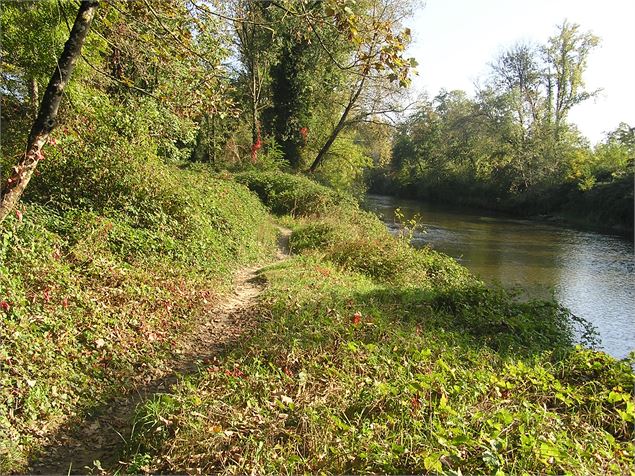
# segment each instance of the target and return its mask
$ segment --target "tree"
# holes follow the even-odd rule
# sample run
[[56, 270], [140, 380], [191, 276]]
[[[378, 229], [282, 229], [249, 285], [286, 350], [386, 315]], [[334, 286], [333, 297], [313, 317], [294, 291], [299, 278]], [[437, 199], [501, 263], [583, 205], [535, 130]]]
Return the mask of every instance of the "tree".
[[[409, 75], [416, 62], [411, 58], [404, 58], [405, 48], [410, 39], [410, 29], [399, 31], [401, 19], [407, 14], [408, 4], [386, 0], [375, 0], [360, 6], [361, 10], [355, 12], [345, 3], [337, 3], [325, 9], [326, 18], [331, 19], [355, 47], [350, 55], [348, 64], [335, 63], [341, 68], [349, 72], [352, 86], [349, 91], [338, 120], [309, 168], [309, 172], [314, 172], [320, 166], [337, 137], [346, 126], [353, 124], [373, 115], [384, 114], [391, 111], [383, 108], [360, 111], [352, 121], [349, 117], [359, 103], [363, 92], [372, 86], [385, 88], [385, 79], [406, 88], [410, 81]], [[319, 23], [310, 25], [320, 45], [328, 52], [329, 48], [321, 38], [318, 29]], [[365, 104], [376, 106], [382, 103], [377, 101], [366, 101]]]
[[81, 50], [93, 20], [98, 4], [98, 0], [82, 0], [76, 18], [63, 51], [54, 70], [44, 94], [37, 117], [33, 124], [30, 132], [24, 157], [14, 168], [6, 183], [2, 188], [2, 199], [0, 203], [0, 224], [15, 206], [26, 188], [36, 168], [39, 161], [43, 158], [42, 149], [55, 126], [58, 111], [64, 90], [69, 81], [76, 63], [81, 54]]
[[287, 160], [294, 169], [299, 168], [301, 161], [301, 150], [306, 143], [301, 134], [302, 128], [313, 129], [310, 124], [317, 110], [320, 96], [325, 91], [316, 84], [319, 80], [327, 81], [331, 65], [325, 63], [318, 49], [304, 38], [297, 39], [292, 30], [283, 33], [283, 43], [277, 63], [271, 66], [270, 72], [272, 80], [271, 101], [271, 106], [266, 114], [267, 128], [281, 146]]
[[[50, 2], [18, 2], [7, 5], [2, 4], [2, 46], [2, 94], [19, 101], [21, 98], [28, 97], [28, 110], [25, 116], [29, 116], [32, 123], [37, 116], [39, 105], [39, 90], [50, 78], [50, 55], [52, 50], [61, 49], [69, 33], [63, 28], [59, 10], [60, 6]], [[36, 24], [40, 28], [32, 28]]]
[[586, 69], [589, 55], [594, 48], [599, 45], [599, 38], [589, 32], [581, 32], [579, 24], [574, 24], [564, 21], [558, 28], [557, 34], [549, 39], [547, 44], [543, 49], [543, 54], [546, 67], [546, 77], [548, 109], [547, 121], [552, 128], [555, 140], [558, 141], [561, 136], [564, 123], [571, 108], [576, 105], [596, 95], [599, 91], [586, 92], [583, 76]]
[[501, 164], [501, 177], [507, 177], [510, 189], [516, 191], [528, 190], [539, 183], [562, 180], [565, 176], [569, 160], [578, 155], [573, 151], [582, 140], [575, 128], [569, 126], [566, 120], [571, 108], [596, 94], [584, 90], [583, 74], [586, 68], [588, 56], [599, 40], [590, 33], [582, 33], [579, 26], [565, 21], [558, 28], [557, 34], [550, 38], [545, 46], [539, 47], [525, 43], [517, 44], [500, 54], [491, 66], [491, 75], [486, 86], [479, 94], [482, 107], [487, 114], [498, 117], [500, 142], [510, 144], [508, 159]]
[[541, 118], [544, 98], [541, 93], [543, 79], [537, 49], [533, 45], [525, 43], [519, 43], [502, 53], [491, 66], [493, 76], [492, 80], [494, 87], [506, 94], [507, 101], [519, 127], [520, 143], [525, 144], [531, 137], [533, 132], [539, 125]]
[[241, 63], [243, 68], [242, 75], [243, 84], [246, 90], [248, 98], [252, 140], [252, 156], [256, 154], [260, 144], [260, 113], [262, 109], [270, 79], [269, 69], [271, 65], [277, 58], [277, 50], [274, 39], [275, 29], [268, 25], [270, 18], [265, 3], [254, 0], [237, 0], [234, 9], [234, 26]]

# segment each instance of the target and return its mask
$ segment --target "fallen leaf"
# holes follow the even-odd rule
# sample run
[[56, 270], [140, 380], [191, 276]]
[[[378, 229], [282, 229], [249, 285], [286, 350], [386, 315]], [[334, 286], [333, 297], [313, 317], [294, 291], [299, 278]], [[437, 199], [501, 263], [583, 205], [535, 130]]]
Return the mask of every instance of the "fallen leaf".
[[355, 326], [361, 322], [362, 314], [359, 312], [357, 312], [353, 315], [352, 322]]

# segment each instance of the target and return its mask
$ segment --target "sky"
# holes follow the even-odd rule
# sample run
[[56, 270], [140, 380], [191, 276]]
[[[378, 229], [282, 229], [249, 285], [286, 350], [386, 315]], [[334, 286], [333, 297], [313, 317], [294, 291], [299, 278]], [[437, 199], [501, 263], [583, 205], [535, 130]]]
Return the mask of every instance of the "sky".
[[543, 44], [556, 33], [556, 26], [566, 20], [580, 25], [582, 31], [590, 31], [601, 39], [600, 45], [589, 55], [588, 68], [584, 77], [588, 90], [602, 89], [599, 96], [573, 108], [568, 117], [593, 144], [602, 140], [606, 132], [613, 130], [623, 121], [635, 127], [635, 0], [426, 0], [423, 6], [418, 7], [410, 22], [405, 25], [411, 28], [414, 40], [408, 51], [418, 62], [418, 76], [413, 79], [413, 88], [417, 93], [426, 92], [433, 98], [442, 87], [448, 90], [461, 89], [473, 94], [476, 81], [484, 79], [488, 72], [488, 66], [498, 54], [519, 41], [527, 41]]

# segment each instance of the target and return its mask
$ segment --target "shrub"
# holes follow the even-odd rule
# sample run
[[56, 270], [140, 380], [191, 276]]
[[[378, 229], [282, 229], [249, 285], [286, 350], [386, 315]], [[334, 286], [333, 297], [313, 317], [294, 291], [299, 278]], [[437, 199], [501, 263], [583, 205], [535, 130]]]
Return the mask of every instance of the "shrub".
[[259, 196], [262, 201], [273, 213], [281, 215], [286, 214], [297, 216], [322, 215], [336, 207], [347, 208], [357, 208], [357, 204], [351, 197], [328, 188], [302, 176], [279, 172], [247, 172], [236, 175], [236, 180], [246, 185]]
[[334, 213], [317, 221], [301, 224], [295, 228], [290, 240], [291, 249], [296, 253], [307, 252], [316, 252], [332, 262], [348, 270], [359, 272], [385, 283], [419, 286], [443, 286], [456, 285], [474, 279], [465, 268], [447, 256], [427, 248], [419, 250], [414, 249], [403, 239], [397, 239], [391, 236], [383, 224], [374, 216], [361, 212], [356, 213]]

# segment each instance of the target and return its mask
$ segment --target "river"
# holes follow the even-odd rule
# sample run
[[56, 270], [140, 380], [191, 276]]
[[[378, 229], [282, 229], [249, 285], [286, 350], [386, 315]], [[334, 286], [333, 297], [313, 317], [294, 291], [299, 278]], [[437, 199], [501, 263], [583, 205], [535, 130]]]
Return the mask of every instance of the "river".
[[419, 247], [428, 245], [455, 258], [486, 282], [500, 283], [506, 287], [521, 287], [529, 297], [542, 298], [553, 297], [576, 315], [589, 321], [597, 328], [601, 341], [601, 348], [616, 358], [622, 358], [635, 349], [635, 262], [632, 242], [622, 237], [577, 230], [528, 220], [521, 220], [476, 212], [442, 207], [422, 202], [369, 194], [365, 201], [365, 208], [378, 214], [391, 231], [397, 232], [400, 226], [395, 223], [395, 211], [398, 207], [407, 219], [419, 214], [424, 230], [413, 235], [413, 245]]

